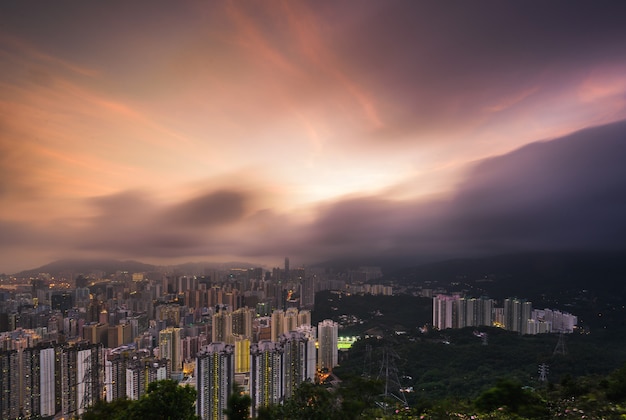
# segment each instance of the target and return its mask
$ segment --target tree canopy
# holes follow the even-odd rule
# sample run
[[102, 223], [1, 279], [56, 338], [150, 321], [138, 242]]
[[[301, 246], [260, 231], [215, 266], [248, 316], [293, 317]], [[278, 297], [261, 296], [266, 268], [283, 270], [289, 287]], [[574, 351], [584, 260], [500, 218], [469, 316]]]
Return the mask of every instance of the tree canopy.
[[83, 420], [142, 420], [146, 419], [167, 420], [197, 420], [198, 418], [195, 413], [196, 391], [190, 386], [179, 386], [175, 380], [161, 380], [150, 383], [146, 393], [137, 401], [121, 399], [110, 402], [100, 401], [88, 409], [83, 416]]

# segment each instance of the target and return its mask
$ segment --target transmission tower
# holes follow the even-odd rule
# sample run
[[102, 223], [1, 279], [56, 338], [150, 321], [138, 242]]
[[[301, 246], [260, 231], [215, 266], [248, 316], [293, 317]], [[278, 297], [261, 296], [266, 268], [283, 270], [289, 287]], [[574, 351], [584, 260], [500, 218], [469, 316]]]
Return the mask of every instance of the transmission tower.
[[372, 347], [370, 344], [366, 344], [365, 347], [365, 355], [362, 376], [368, 378], [370, 377], [371, 373], [371, 367], [372, 359], [371, 355], [372, 351]]
[[483, 346], [487, 346], [488, 344], [488, 334], [485, 332], [474, 331], [474, 335], [482, 340], [482, 344]]
[[404, 394], [401, 390], [401, 385], [398, 376], [397, 368], [394, 361], [401, 358], [390, 348], [386, 347], [383, 350], [383, 354], [379, 374], [377, 379], [384, 379], [384, 393], [381, 395], [384, 401], [376, 403], [386, 411], [391, 408], [389, 403], [387, 401], [395, 399], [404, 407], [408, 407], [408, 403]]
[[563, 331], [560, 331], [558, 341], [555, 347], [553, 354], [554, 355], [558, 354], [565, 355], [567, 354], [567, 351], [565, 343], [565, 337]]
[[88, 407], [93, 404], [93, 387], [92, 364], [92, 356], [90, 353], [84, 360], [83, 362], [86, 366], [86, 368], [81, 382], [77, 384], [84, 384], [84, 392], [83, 397], [79, 404], [79, 408], [84, 409]]
[[538, 372], [539, 374], [539, 381], [542, 382], [547, 382], [547, 375], [549, 371], [549, 367], [547, 364], [543, 363], [539, 366]]

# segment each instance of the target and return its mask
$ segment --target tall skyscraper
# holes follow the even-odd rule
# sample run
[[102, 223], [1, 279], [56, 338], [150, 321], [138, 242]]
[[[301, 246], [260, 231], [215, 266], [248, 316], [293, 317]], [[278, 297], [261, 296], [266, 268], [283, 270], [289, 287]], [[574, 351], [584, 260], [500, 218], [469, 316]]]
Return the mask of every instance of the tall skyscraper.
[[460, 296], [456, 295], [451, 296], [443, 295], [438, 295], [433, 298], [433, 326], [438, 329], [441, 330], [448, 328], [454, 328], [453, 313], [453, 309], [456, 301], [460, 300]]
[[[130, 365], [136, 361], [154, 361], [150, 351], [145, 349], [137, 350], [129, 346], [123, 346], [109, 351], [105, 358], [105, 379], [104, 381], [106, 393], [106, 401], [111, 401], [122, 398], [130, 398], [127, 392], [127, 372]], [[167, 363], [166, 359], [163, 359], [164, 363]]]
[[485, 297], [477, 298], [464, 298], [459, 295], [440, 295], [433, 297], [433, 326], [441, 330], [448, 328], [462, 328], [468, 326], [492, 325], [493, 321], [493, 300]]
[[22, 387], [20, 400], [22, 405], [21, 411], [24, 418], [53, 416], [56, 412], [55, 401], [55, 350], [53, 344], [46, 344], [27, 348], [23, 350], [22, 355], [21, 372], [18, 373], [22, 379]]
[[213, 342], [199, 352], [196, 361], [195, 372], [197, 395], [197, 403], [196, 408], [198, 416], [203, 420], [225, 420], [227, 416], [223, 413], [226, 408], [228, 398], [232, 390], [234, 379], [234, 351], [233, 346], [222, 342]]
[[288, 257], [285, 257], [284, 269], [285, 275], [284, 281], [288, 282], [290, 279], [290, 262]]
[[[254, 318], [256, 313], [255, 309], [244, 307], [232, 312], [232, 333], [241, 337], [244, 337], [248, 339], [252, 339], [252, 322]], [[215, 340], [218, 341], [226, 341], [224, 340]]]
[[287, 333], [291, 331], [295, 331], [298, 325], [298, 316], [299, 312], [297, 308], [288, 308], [284, 314], [284, 320], [282, 333]]
[[305, 325], [311, 326], [311, 312], [308, 310], [301, 310], [298, 314], [298, 327]]
[[282, 402], [284, 390], [283, 385], [283, 348], [282, 344], [268, 340], [264, 340], [257, 343], [252, 344], [250, 348], [250, 394], [252, 401], [252, 415], [256, 416], [259, 408]]
[[19, 400], [19, 385], [20, 381], [19, 374], [18, 350], [9, 350], [7, 351], [0, 351], [0, 418], [5, 419], [13, 419], [19, 416], [20, 403]]
[[338, 349], [337, 345], [338, 335], [338, 323], [328, 319], [318, 323], [318, 369], [331, 371], [338, 364]]
[[40, 394], [40, 416], [42, 417], [55, 415], [56, 411], [56, 384], [55, 375], [57, 363], [56, 362], [58, 350], [52, 346], [46, 346], [40, 350], [40, 364], [39, 368], [40, 376], [39, 380], [40, 386], [39, 390]]
[[280, 336], [284, 331], [284, 326], [285, 322], [284, 320], [285, 316], [283, 310], [277, 309], [272, 312], [271, 319], [271, 341], [277, 342]]
[[232, 314], [229, 310], [225, 309], [220, 310], [212, 316], [212, 342], [223, 342], [232, 344], [232, 334], [233, 330], [232, 321]]
[[532, 303], [528, 301], [523, 301], [521, 305], [521, 333], [524, 334], [528, 334], [528, 320], [532, 318]]
[[306, 309], [313, 309], [315, 304], [315, 281], [316, 277], [312, 274], [305, 274], [302, 280], [300, 290], [300, 307]]
[[235, 358], [235, 373], [238, 374], [246, 373], [250, 372], [250, 355], [251, 341], [245, 337], [235, 336], [235, 348], [234, 352]]
[[168, 361], [165, 359], [155, 360], [151, 358], [145, 358], [141, 359], [134, 359], [130, 361], [127, 367], [125, 375], [125, 392], [128, 399], [133, 400], [137, 400], [146, 393], [149, 384], [157, 380], [161, 380], [168, 379], [169, 375], [168, 368]]
[[314, 379], [316, 370], [315, 359], [316, 352], [314, 330], [309, 326], [303, 326], [294, 331], [281, 335], [281, 343], [283, 348], [284, 398], [290, 398], [298, 385], [307, 380], [313, 381]]
[[181, 328], [177, 328], [169, 327], [159, 332], [159, 357], [170, 360], [172, 373], [178, 373], [182, 372], [182, 353]]
[[525, 300], [521, 300], [516, 298], [508, 298], [504, 300], [504, 308], [503, 312], [504, 316], [504, 325], [505, 329], [518, 332], [522, 334], [526, 334], [528, 329], [528, 321], [532, 316], [532, 303]]

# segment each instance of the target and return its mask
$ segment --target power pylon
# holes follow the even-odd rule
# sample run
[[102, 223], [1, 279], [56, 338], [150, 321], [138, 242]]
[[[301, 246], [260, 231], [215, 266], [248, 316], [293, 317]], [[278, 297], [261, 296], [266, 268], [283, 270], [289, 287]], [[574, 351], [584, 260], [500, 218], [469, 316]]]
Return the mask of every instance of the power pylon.
[[567, 354], [567, 351], [565, 343], [565, 339], [563, 331], [560, 331], [558, 341], [555, 347], [553, 354], [554, 355], [558, 354], [565, 355]]
[[387, 402], [394, 399], [404, 407], [408, 407], [408, 403], [404, 394], [401, 390], [401, 385], [398, 376], [397, 368], [395, 364], [395, 360], [400, 358], [391, 348], [385, 347], [383, 350], [383, 355], [379, 374], [377, 379], [384, 379], [384, 392], [381, 396], [384, 401], [376, 403], [386, 411], [391, 408], [391, 405]]
[[549, 371], [549, 367], [547, 364], [543, 363], [539, 366], [538, 372], [539, 374], [539, 381], [542, 382], [547, 382], [547, 375]]

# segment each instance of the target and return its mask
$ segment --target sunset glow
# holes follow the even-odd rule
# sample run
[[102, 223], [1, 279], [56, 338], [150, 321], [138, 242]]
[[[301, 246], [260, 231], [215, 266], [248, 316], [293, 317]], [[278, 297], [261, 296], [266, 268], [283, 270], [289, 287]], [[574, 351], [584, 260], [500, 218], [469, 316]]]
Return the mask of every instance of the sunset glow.
[[[481, 232], [463, 231], [464, 218], [482, 212], [476, 197], [462, 201], [482, 185], [494, 186], [480, 199], [488, 203], [497, 181], [518, 180], [508, 173], [540, 172], [550, 180], [562, 167], [536, 168], [534, 156], [549, 156], [545, 151], [527, 158], [524, 145], [560, 138], [559, 147], [568, 148], [568, 135], [580, 130], [626, 119], [626, 29], [623, 5], [584, 2], [445, 4], [434, 2], [369, 1], [351, 2], [250, 1], [190, 2], [4, 2], [0, 11], [0, 272], [13, 272], [61, 258], [77, 256], [131, 258], [151, 262], [230, 259], [274, 263], [288, 255], [304, 263], [358, 257], [462, 255], [483, 249], [471, 237], [488, 235], [493, 226]], [[485, 241], [501, 252], [544, 246], [559, 248], [561, 242], [539, 237], [510, 242], [516, 229], [504, 229]], [[522, 191], [508, 202], [519, 200], [518, 209], [535, 199]], [[573, 246], [585, 247], [588, 235], [572, 233]], [[476, 227], [482, 216], [467, 222]], [[623, 134], [613, 143], [624, 144]]]

